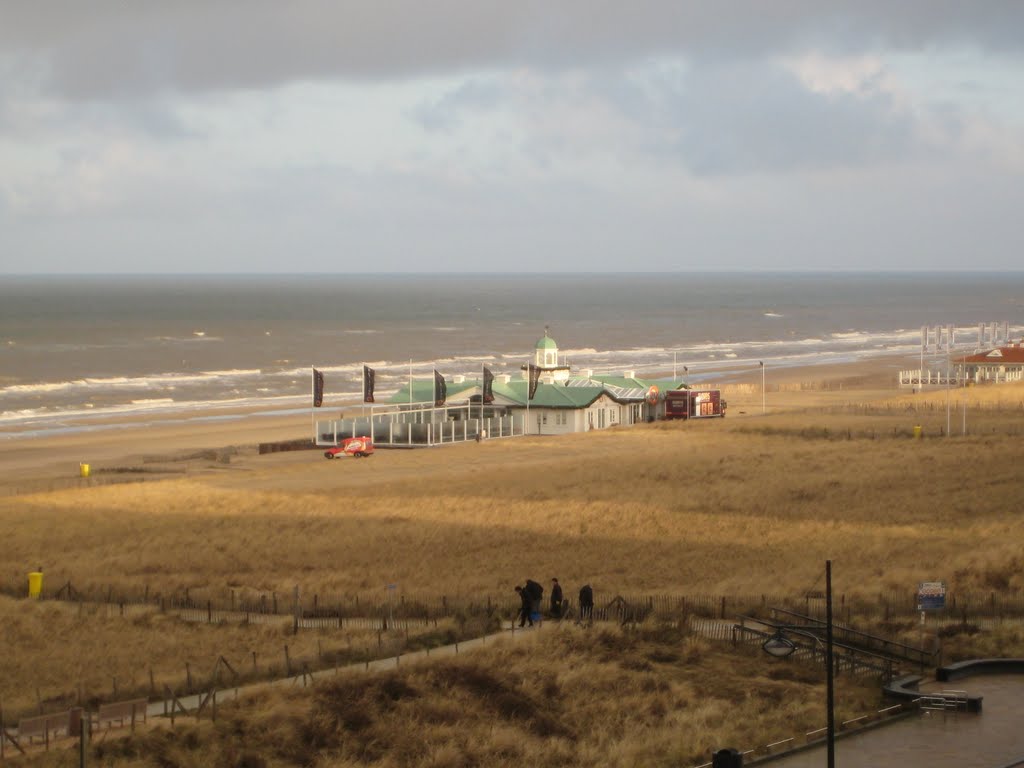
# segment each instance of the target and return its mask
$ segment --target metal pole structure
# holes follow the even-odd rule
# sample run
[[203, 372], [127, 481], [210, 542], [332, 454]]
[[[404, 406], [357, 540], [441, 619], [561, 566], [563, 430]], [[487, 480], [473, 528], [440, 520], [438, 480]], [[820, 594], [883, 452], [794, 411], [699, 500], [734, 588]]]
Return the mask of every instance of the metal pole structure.
[[762, 378], [762, 414], [766, 414], [765, 393], [765, 365], [763, 361], [758, 361], [761, 368]]
[[409, 401], [411, 405], [413, 401], [413, 372], [412, 361], [410, 358], [409, 365]]
[[826, 648], [827, 684], [827, 768], [835, 768], [835, 755], [834, 684], [833, 637], [833, 618], [831, 568], [831, 560], [826, 560]]
[[950, 342], [947, 334], [947, 358], [946, 381], [946, 395], [947, 415], [946, 434], [947, 438], [950, 437], [951, 428], [950, 419], [950, 348], [949, 346]]
[[527, 434], [530, 426], [530, 399], [529, 395], [530, 381], [530, 361], [528, 360], [526, 381], [527, 379], [526, 396], [526, 413], [524, 425], [524, 436]]
[[926, 326], [922, 328], [922, 338], [921, 353], [918, 383], [918, 392], [923, 393], [924, 374], [923, 363], [925, 349], [928, 343], [928, 328]]
[[673, 381], [675, 381], [677, 377], [677, 353], [675, 350], [673, 353]]
[[[962, 436], [966, 436], [966, 411], [967, 407], [966, 384], [966, 376], [965, 374], [961, 388], [962, 402]], [[961, 365], [962, 370], [966, 369], [966, 365]]]
[[315, 410], [314, 406], [315, 400], [315, 388], [316, 378], [315, 367], [311, 366], [311, 426], [312, 442], [316, 445], [317, 439], [315, 420]]

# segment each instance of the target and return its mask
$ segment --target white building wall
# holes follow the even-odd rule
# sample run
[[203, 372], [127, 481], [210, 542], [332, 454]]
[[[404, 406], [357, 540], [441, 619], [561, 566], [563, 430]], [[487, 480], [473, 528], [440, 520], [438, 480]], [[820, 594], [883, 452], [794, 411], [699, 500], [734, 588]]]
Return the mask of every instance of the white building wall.
[[608, 397], [603, 395], [586, 409], [531, 407], [529, 413], [528, 434], [557, 435], [594, 430], [606, 429], [617, 426], [627, 426], [633, 423], [630, 412], [631, 404], [620, 404]]

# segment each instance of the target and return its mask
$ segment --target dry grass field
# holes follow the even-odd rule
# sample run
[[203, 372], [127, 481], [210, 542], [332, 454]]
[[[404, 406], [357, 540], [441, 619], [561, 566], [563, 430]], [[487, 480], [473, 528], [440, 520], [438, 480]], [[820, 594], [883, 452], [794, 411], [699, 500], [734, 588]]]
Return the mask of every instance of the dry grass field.
[[[822, 727], [825, 717], [820, 668], [768, 658], [756, 651], [723, 652], [670, 626], [649, 626], [629, 633], [611, 629], [547, 631], [513, 643], [499, 643], [471, 654], [376, 674], [345, 674], [317, 684], [312, 691], [267, 690], [242, 701], [237, 708], [225, 704], [216, 723], [183, 721], [172, 730], [166, 723], [129, 739], [102, 743], [95, 752], [96, 764], [124, 766], [461, 766], [691, 766], [707, 761], [712, 751], [729, 745], [762, 745]], [[877, 685], [863, 680], [844, 679], [837, 701], [837, 718], [849, 720], [882, 707]], [[76, 755], [37, 758], [33, 765], [67, 765]]]
[[[132, 471], [159, 465], [167, 479], [139, 483], [47, 482], [48, 473], [72, 474], [78, 464], [25, 466], [26, 457], [3, 451], [20, 477], [0, 482], [33, 490], [0, 496], [0, 584], [24, 584], [25, 573], [42, 564], [48, 584], [141, 589], [167, 594], [206, 588], [355, 595], [375, 601], [391, 583], [408, 599], [474, 595], [505, 599], [522, 579], [558, 576], [569, 592], [591, 582], [601, 602], [617, 594], [800, 594], [823, 587], [823, 562], [832, 559], [835, 592], [851, 598], [942, 578], [954, 590], [1019, 594], [1022, 588], [1024, 386], [972, 387], [963, 391], [910, 394], [847, 375], [839, 380], [804, 382], [795, 377], [769, 388], [764, 415], [759, 386], [739, 384], [729, 390], [730, 414], [726, 420], [662, 423], [556, 438], [534, 437], [415, 451], [380, 451], [370, 460], [327, 462], [316, 451], [259, 455], [238, 431], [203, 437], [215, 460], [182, 459], [197, 447], [176, 436], [160, 455], [150, 434], [96, 449], [97, 478], [133, 477]], [[333, 683], [312, 696], [270, 694], [263, 703], [192, 734], [156, 731], [109, 755], [117, 765], [238, 765], [249, 749], [271, 765], [565, 765], [683, 765], [725, 743], [760, 743], [792, 722], [818, 728], [819, 671], [800, 672], [710, 648], [697, 638], [666, 638], [646, 628], [642, 637], [608, 633], [550, 635], [531, 652], [520, 646], [394, 675]], [[5, 651], [0, 666], [0, 699], [26, 701], [72, 690], [88, 666], [101, 690], [127, 675], [148, 684], [148, 668], [166, 660], [167, 675], [190, 658], [273, 653], [291, 639], [315, 654], [316, 633], [287, 637], [285, 628], [195, 627], [152, 613], [139, 618], [80, 616], [66, 606], [0, 599], [0, 624]], [[999, 633], [957, 638], [950, 648], [1024, 655], [1020, 632], [1004, 627]], [[848, 703], [858, 715], [877, 688]], [[89, 441], [79, 440], [74, 451], [87, 459]]]

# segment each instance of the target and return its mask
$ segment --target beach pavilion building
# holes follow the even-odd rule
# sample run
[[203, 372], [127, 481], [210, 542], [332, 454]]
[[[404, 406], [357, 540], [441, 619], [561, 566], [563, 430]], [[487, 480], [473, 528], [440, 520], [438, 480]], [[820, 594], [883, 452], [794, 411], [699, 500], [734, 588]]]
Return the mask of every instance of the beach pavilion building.
[[1019, 381], [1024, 380], [1024, 342], [1019, 341], [1005, 346], [965, 356], [954, 360], [959, 380], [973, 381], [973, 383]]
[[530, 366], [525, 364], [519, 376], [496, 374], [491, 385], [491, 402], [483, 402], [483, 379], [457, 375], [446, 381], [444, 404], [435, 405], [437, 394], [433, 377], [410, 381], [399, 388], [387, 404], [372, 406], [368, 414], [338, 421], [317, 423], [318, 444], [332, 445], [349, 436], [370, 435], [379, 446], [421, 446], [478, 439], [533, 435], [554, 435], [605, 429], [654, 420], [664, 414], [663, 391], [689, 388], [683, 381], [638, 379], [633, 371], [626, 371], [620, 376], [597, 375], [587, 369], [576, 376], [560, 356], [557, 344], [546, 331], [536, 344], [531, 362], [537, 386], [530, 399]]
[[[633, 371], [626, 371], [620, 376], [596, 375], [588, 369], [575, 376], [561, 357], [557, 344], [546, 330], [535, 346], [532, 360], [538, 379], [533, 398], [529, 398], [530, 383], [528, 365], [517, 377], [507, 374], [496, 376], [492, 386], [493, 403], [481, 404], [482, 384], [480, 380], [457, 376], [447, 385], [447, 406], [470, 406], [470, 413], [488, 413], [488, 409], [512, 415], [517, 426], [526, 434], [562, 434], [629, 425], [644, 421], [653, 421], [664, 407], [658, 394], [666, 390], [688, 388], [684, 381], [638, 379]], [[415, 402], [432, 402], [434, 382], [426, 380], [407, 385], [399, 389], [391, 399], [392, 404]]]

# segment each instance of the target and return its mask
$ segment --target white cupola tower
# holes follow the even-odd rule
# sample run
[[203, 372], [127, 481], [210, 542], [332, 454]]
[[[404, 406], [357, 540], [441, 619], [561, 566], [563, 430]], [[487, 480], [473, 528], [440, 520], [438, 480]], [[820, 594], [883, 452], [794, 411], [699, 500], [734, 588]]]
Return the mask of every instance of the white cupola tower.
[[550, 381], [566, 381], [569, 376], [569, 365], [560, 364], [558, 346], [554, 339], [550, 337], [547, 326], [544, 335], [536, 343], [533, 364], [542, 371], [543, 377]]

